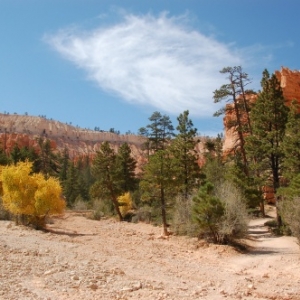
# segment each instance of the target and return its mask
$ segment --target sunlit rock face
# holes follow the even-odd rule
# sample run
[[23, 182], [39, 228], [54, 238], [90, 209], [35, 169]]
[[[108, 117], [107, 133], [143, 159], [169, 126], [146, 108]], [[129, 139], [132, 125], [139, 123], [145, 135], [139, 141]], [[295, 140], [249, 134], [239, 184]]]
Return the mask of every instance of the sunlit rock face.
[[288, 104], [294, 99], [298, 100], [300, 103], [300, 71], [298, 70], [293, 71], [287, 68], [282, 67], [280, 71], [276, 71], [275, 74], [277, 78], [280, 82], [283, 92], [285, 98], [288, 102]]

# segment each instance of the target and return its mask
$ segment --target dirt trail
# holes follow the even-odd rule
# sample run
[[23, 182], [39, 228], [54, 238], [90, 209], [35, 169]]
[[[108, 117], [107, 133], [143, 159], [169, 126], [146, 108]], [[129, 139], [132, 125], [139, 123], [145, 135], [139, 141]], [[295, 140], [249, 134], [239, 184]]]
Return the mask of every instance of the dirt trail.
[[15, 225], [7, 221], [0, 221], [0, 299], [144, 299], [247, 299], [283, 299], [300, 300], [300, 251], [295, 239], [291, 237], [275, 237], [263, 226], [265, 219], [253, 219], [249, 225], [249, 238], [246, 242], [252, 247], [248, 253], [240, 253], [228, 246], [212, 245], [191, 238], [172, 236], [166, 239], [161, 236], [161, 228], [142, 223], [136, 224], [109, 220], [93, 221], [74, 213], [66, 213], [63, 217], [54, 219], [54, 223], [48, 226], [52, 232], [46, 233]]

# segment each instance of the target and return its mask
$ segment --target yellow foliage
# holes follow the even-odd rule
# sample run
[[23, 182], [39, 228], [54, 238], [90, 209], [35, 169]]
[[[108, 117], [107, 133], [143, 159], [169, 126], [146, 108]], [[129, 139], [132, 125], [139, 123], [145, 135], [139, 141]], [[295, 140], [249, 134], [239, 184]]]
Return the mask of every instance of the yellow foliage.
[[38, 178], [38, 188], [35, 193], [35, 210], [37, 215], [41, 215], [50, 214], [60, 213], [64, 210], [65, 206], [65, 201], [61, 198], [62, 190], [59, 181], [53, 177], [49, 177], [47, 180], [43, 178]]
[[28, 162], [20, 162], [16, 165], [7, 166], [1, 169], [0, 180], [2, 185], [3, 197], [3, 206], [12, 213], [17, 215], [21, 214], [35, 216], [41, 216], [49, 214], [61, 213], [65, 207], [65, 202], [61, 196], [61, 187], [58, 181], [54, 178], [45, 179], [42, 174], [31, 174], [32, 167], [32, 163], [27, 161]]
[[129, 192], [126, 192], [126, 193], [118, 197], [118, 200], [120, 211], [123, 217], [125, 216], [128, 211], [132, 209], [132, 200], [131, 196]]

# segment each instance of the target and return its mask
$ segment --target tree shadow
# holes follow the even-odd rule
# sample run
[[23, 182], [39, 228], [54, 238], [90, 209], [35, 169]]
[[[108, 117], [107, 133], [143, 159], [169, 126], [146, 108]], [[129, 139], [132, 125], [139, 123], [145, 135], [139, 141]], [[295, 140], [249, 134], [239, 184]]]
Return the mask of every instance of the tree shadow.
[[51, 233], [57, 235], [65, 235], [71, 237], [89, 236], [94, 236], [97, 234], [89, 233], [79, 233], [72, 231], [73, 232], [62, 230], [50, 228], [45, 228], [43, 231], [46, 233]]

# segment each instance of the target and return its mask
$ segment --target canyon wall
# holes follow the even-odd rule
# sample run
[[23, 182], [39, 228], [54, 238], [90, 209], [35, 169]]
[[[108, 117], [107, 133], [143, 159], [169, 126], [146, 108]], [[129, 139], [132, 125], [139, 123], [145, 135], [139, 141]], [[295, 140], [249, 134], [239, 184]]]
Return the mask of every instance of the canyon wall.
[[[62, 152], [65, 148], [68, 150], [70, 158], [75, 158], [81, 156], [86, 156], [93, 157], [100, 148], [101, 144], [105, 141], [108, 141], [113, 149], [117, 152], [119, 147], [126, 142], [131, 147], [132, 155], [136, 160], [139, 167], [145, 160], [146, 154], [143, 145], [146, 140], [141, 136], [131, 134], [127, 135], [123, 135], [109, 132], [103, 132], [84, 129], [41, 117], [12, 114], [0, 114], [0, 145], [8, 154], [16, 144], [20, 147], [26, 146], [38, 149], [38, 138], [48, 138], [55, 152]], [[203, 164], [203, 154], [205, 151], [204, 145], [206, 138], [199, 138], [200, 141], [197, 145], [195, 150], [200, 154], [199, 164]]]
[[142, 146], [145, 140], [143, 137], [134, 135], [121, 135], [109, 132], [103, 132], [84, 129], [41, 117], [30, 116], [13, 114], [14, 115], [4, 114], [0, 114], [0, 144], [8, 154], [16, 144], [21, 147], [25, 146], [38, 148], [38, 144], [37, 142], [40, 137], [49, 139], [55, 152], [62, 152], [66, 147], [71, 158], [75, 158], [81, 156], [88, 156], [93, 157], [104, 141], [108, 141], [115, 150], [117, 151], [120, 145], [126, 142], [130, 145], [133, 155], [138, 161], [142, 159]]

